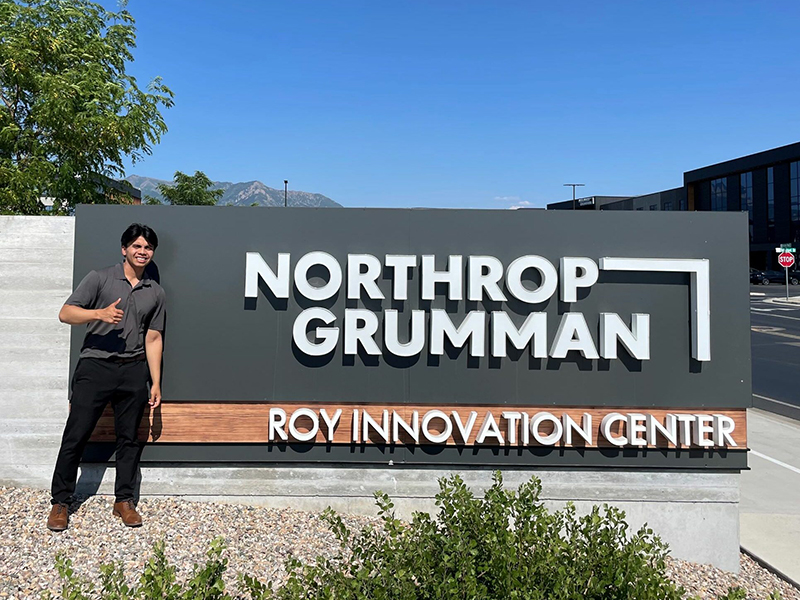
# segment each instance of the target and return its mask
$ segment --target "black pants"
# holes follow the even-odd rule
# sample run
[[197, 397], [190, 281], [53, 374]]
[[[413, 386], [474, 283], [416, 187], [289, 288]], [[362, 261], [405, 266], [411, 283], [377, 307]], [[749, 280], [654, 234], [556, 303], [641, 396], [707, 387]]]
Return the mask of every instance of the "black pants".
[[113, 406], [116, 438], [116, 469], [115, 492], [117, 502], [133, 499], [135, 479], [142, 445], [138, 442], [137, 433], [148, 398], [148, 368], [145, 360], [120, 363], [109, 360], [90, 358], [81, 358], [76, 367], [72, 382], [71, 406], [53, 476], [51, 493], [53, 503], [69, 503], [75, 490], [78, 468], [85, 447], [108, 402]]

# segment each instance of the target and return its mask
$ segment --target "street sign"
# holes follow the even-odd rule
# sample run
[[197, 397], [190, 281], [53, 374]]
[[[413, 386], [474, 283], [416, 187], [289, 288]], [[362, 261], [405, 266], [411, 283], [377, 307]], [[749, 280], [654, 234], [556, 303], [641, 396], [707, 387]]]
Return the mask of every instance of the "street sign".
[[[783, 252], [779, 255], [778, 260], [780, 266], [784, 267], [785, 272], [786, 286], [786, 299], [789, 300], [789, 278], [788, 274], [789, 268], [795, 264], [795, 258], [793, 254], [788, 251], [788, 245], [785, 244], [786, 247]], [[793, 252], [794, 248], [791, 249]]]
[[783, 247], [775, 248], [776, 253], [780, 253], [789, 252], [793, 253], [797, 252], [795, 247], [785, 246], [787, 247], [781, 246]]

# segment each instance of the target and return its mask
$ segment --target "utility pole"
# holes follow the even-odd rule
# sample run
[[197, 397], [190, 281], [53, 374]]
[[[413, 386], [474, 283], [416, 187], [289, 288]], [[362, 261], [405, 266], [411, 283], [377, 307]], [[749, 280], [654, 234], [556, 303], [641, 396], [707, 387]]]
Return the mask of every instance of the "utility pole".
[[573, 210], [577, 209], [576, 208], [576, 197], [575, 188], [584, 186], [586, 184], [578, 183], [568, 183], [562, 185], [566, 187], [568, 186], [572, 187], [573, 195]]
[[284, 180], [285, 189], [284, 198], [284, 206], [288, 208], [288, 180]]

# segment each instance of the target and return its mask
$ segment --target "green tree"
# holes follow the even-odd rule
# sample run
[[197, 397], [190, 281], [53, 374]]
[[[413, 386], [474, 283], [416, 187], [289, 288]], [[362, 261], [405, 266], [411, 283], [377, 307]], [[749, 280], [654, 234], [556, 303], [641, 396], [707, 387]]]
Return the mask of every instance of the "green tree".
[[108, 12], [101, 5], [84, 0], [0, 0], [0, 213], [39, 214], [45, 210], [40, 197], [54, 198], [54, 213], [68, 212], [78, 203], [124, 202], [126, 197], [108, 178], [123, 176], [123, 161], [127, 157], [134, 163], [150, 153], [167, 129], [159, 109], [173, 106], [173, 94], [157, 77], [143, 90], [139, 88], [135, 78], [126, 73], [126, 64], [133, 60], [132, 50], [135, 46], [134, 18], [123, 8], [118, 12]]
[[[172, 184], [158, 184], [159, 191], [164, 198], [166, 204], [177, 205], [187, 205], [214, 206], [223, 194], [223, 190], [219, 189], [215, 190], [209, 189], [213, 183], [203, 171], [197, 171], [191, 176], [176, 170]], [[158, 200], [148, 196], [147, 204], [159, 204]]]

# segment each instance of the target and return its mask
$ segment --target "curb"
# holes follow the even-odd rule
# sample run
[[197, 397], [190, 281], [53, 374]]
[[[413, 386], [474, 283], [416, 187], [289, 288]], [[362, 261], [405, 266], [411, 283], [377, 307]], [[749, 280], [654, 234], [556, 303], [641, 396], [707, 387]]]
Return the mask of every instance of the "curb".
[[745, 554], [761, 566], [778, 577], [785, 582], [800, 590], [800, 584], [796, 581], [778, 569], [774, 567], [757, 555], [743, 546], [740, 545], [741, 552]]
[[800, 406], [792, 405], [788, 403], [757, 394], [752, 394], [752, 406], [753, 408], [762, 410], [772, 414], [779, 415], [796, 421], [800, 421]]

